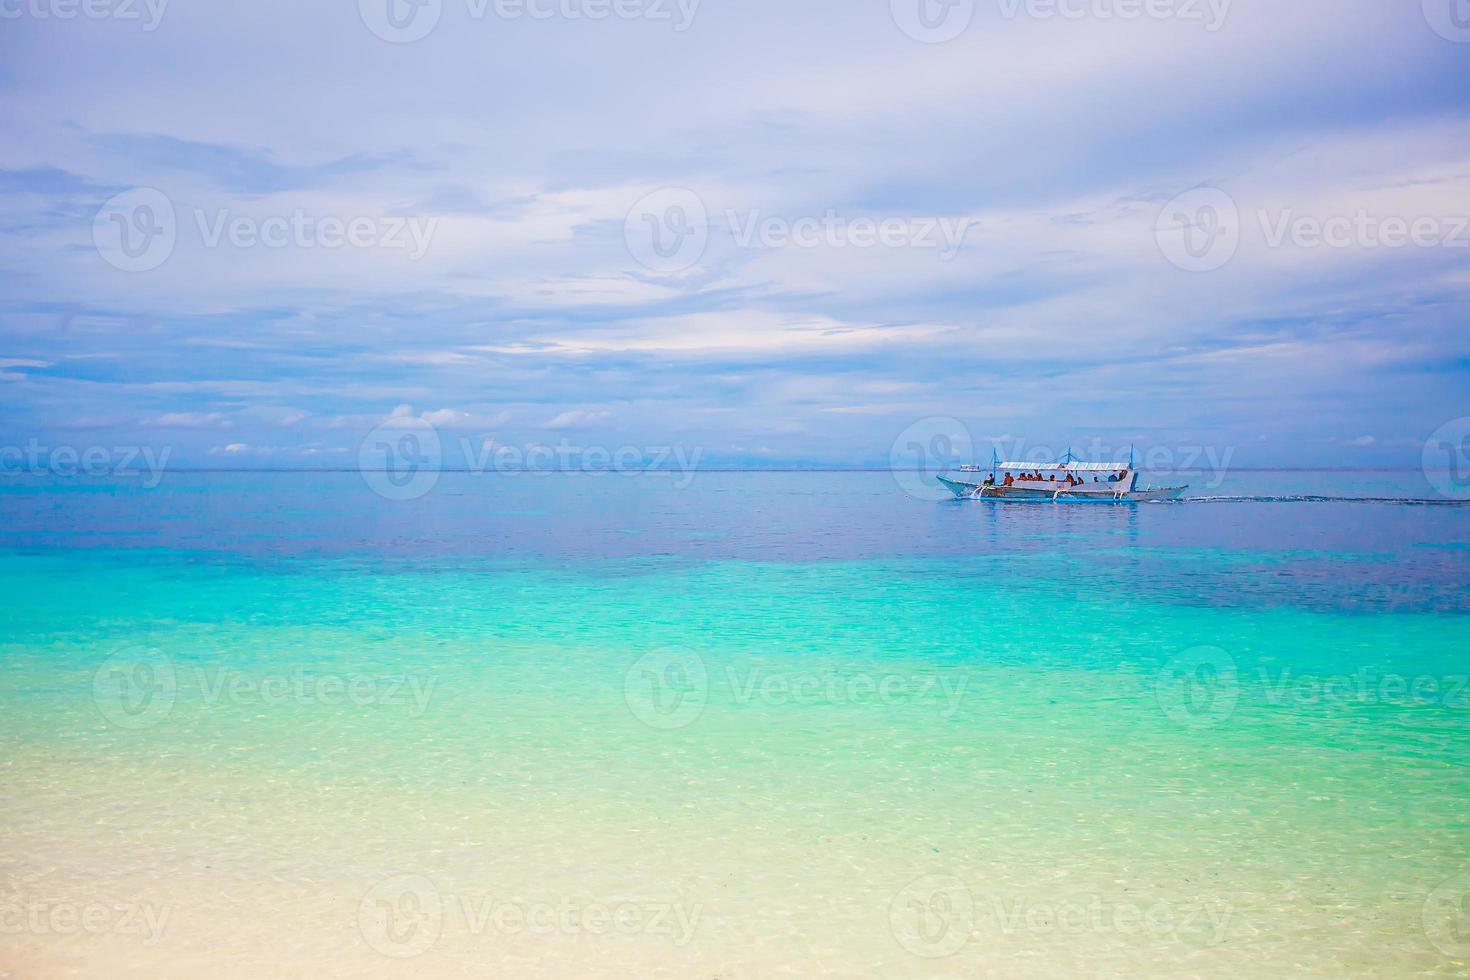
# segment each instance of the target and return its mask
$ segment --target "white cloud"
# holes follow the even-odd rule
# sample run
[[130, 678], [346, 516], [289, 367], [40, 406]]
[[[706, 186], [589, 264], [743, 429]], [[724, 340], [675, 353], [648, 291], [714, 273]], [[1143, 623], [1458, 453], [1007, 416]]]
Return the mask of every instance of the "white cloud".
[[561, 413], [543, 424], [542, 429], [566, 429], [589, 425], [608, 420], [612, 415], [606, 411], [593, 411], [578, 409], [573, 409]]
[[483, 429], [493, 429], [504, 425], [511, 417], [509, 412], [503, 411], [487, 415], [446, 408], [422, 413], [421, 417], [437, 428], [462, 429], [478, 428]]
[[149, 428], [231, 428], [234, 422], [220, 412], [199, 413], [173, 412], [141, 420], [140, 425]]

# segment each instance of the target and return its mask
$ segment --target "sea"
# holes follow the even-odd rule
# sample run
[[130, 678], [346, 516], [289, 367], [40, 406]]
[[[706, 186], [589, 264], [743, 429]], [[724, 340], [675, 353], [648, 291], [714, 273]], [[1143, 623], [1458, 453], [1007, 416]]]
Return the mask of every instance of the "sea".
[[442, 473], [410, 498], [359, 472], [170, 472], [161, 479], [4, 474], [0, 494], [0, 977], [1402, 977], [1470, 974], [1470, 507], [1422, 471], [1148, 474], [1144, 482], [1192, 484], [1183, 501], [1132, 505], [1025, 504], [954, 500], [911, 472], [712, 472], [674, 473]]

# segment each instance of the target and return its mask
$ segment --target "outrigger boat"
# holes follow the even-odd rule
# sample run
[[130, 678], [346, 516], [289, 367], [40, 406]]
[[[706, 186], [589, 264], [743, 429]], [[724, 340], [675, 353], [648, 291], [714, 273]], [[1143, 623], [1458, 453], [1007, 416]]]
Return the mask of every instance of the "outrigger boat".
[[[1070, 451], [1060, 463], [1048, 465], [1029, 462], [1004, 462], [994, 453], [988, 476], [983, 482], [937, 477], [939, 481], [961, 499], [1044, 502], [1126, 503], [1177, 499], [1188, 486], [1154, 488], [1137, 486], [1139, 475], [1133, 464], [1132, 450], [1127, 463], [1098, 463], [1078, 461]], [[968, 475], [986, 473], [982, 466], [960, 466], [957, 472]]]

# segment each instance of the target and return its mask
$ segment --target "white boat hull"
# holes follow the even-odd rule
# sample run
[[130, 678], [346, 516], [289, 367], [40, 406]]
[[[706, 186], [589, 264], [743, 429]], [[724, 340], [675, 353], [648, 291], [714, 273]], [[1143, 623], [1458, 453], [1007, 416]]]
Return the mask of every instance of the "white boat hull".
[[957, 498], [1011, 502], [1054, 503], [1127, 503], [1172, 500], [1180, 497], [1188, 486], [1110, 490], [1107, 485], [1085, 484], [1073, 487], [1062, 486], [1057, 488], [1019, 485], [1006, 486], [969, 483], [939, 477], [939, 482], [952, 491]]

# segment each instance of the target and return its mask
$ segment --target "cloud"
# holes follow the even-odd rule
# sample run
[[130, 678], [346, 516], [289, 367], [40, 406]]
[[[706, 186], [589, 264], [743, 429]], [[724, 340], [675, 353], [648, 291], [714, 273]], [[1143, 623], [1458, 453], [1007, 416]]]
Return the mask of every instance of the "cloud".
[[169, 412], [155, 417], [144, 419], [139, 424], [146, 428], [230, 428], [233, 424], [232, 420], [218, 412], [199, 413], [181, 412]]
[[[417, 44], [387, 46], [339, 9], [267, 0], [217, 9], [171, 6], [164, 28], [129, 40], [82, 18], [60, 33], [28, 17], [9, 22], [0, 105], [12, 137], [0, 158], [0, 421], [38, 433], [93, 419], [110, 434], [176, 427], [180, 457], [210, 452], [187, 432], [233, 422], [232, 438], [289, 455], [411, 419], [522, 444], [540, 431], [610, 423], [644, 442], [764, 447], [774, 460], [886, 460], [891, 438], [917, 419], [941, 415], [1054, 443], [1081, 429], [1252, 445], [1256, 464], [1287, 459], [1293, 445], [1342, 446], [1340, 430], [1373, 432], [1382, 452], [1459, 414], [1470, 369], [1467, 249], [1276, 246], [1267, 237], [1282, 216], [1456, 217], [1470, 194], [1470, 113], [1459, 93], [1466, 51], [1430, 31], [1419, 14], [1373, 0], [1235, 1], [1217, 30], [1180, 19], [1012, 16], [980, 3], [967, 30], [945, 44], [918, 44], [895, 26], [887, 4], [748, 2], [738, 18], [705, 4], [686, 33], [647, 24], [478, 21], [448, 4], [436, 34]], [[380, 247], [238, 247], [204, 241], [199, 218], [291, 219], [296, 215], [376, 222], [440, 219], [421, 258]], [[1240, 209], [1240, 246], [1223, 268], [1202, 275], [1169, 264], [1155, 231], [1165, 201], [1200, 185], [1223, 189]], [[93, 218], [105, 200], [132, 187], [156, 187], [170, 199], [178, 232], [170, 256], [151, 272], [123, 273], [93, 246]], [[754, 221], [827, 221], [974, 220], [959, 250], [737, 240]], [[664, 187], [695, 192], [702, 248], [687, 268], [652, 269], [628, 219], [639, 199]], [[485, 99], [529, 76], [544, 80], [511, 99]], [[684, 97], [664, 105], [671, 77]]]
[[483, 429], [493, 429], [504, 425], [511, 417], [509, 412], [501, 412], [488, 415], [482, 415], [448, 408], [422, 413], [422, 418], [437, 428], [462, 429], [476, 428]]
[[611, 413], [604, 411], [594, 411], [578, 409], [573, 409], [561, 413], [542, 424], [541, 429], [569, 429], [591, 425], [611, 418]]

